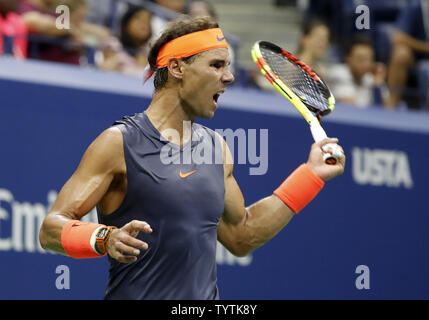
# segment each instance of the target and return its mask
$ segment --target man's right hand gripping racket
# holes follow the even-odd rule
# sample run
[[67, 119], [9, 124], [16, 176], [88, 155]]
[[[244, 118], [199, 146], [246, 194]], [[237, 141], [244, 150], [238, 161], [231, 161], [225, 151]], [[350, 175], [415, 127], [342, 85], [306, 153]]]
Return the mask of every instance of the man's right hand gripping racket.
[[[252, 57], [258, 68], [274, 87], [278, 89], [298, 110], [310, 125], [310, 129], [314, 140], [318, 142], [328, 137], [327, 136], [319, 121], [322, 117], [328, 114], [334, 109], [335, 99], [329, 89], [317, 74], [308, 66], [301, 61], [296, 57], [285, 50], [274, 44], [266, 41], [258, 41], [254, 45], [251, 51]], [[333, 165], [337, 163], [337, 159], [344, 155], [337, 144], [327, 144], [323, 146], [325, 163]], [[332, 154], [327, 151], [331, 148]]]

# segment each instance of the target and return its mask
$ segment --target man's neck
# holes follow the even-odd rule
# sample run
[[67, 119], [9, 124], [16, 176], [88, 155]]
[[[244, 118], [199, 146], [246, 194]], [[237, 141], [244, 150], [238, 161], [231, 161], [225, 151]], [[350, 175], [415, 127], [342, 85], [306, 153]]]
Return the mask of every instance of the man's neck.
[[146, 111], [146, 114], [153, 125], [161, 134], [166, 130], [174, 130], [178, 133], [180, 140], [174, 136], [170, 142], [180, 145], [184, 145], [191, 137], [192, 125], [194, 118], [186, 112], [184, 107], [176, 91], [178, 90], [166, 88], [159, 92], [156, 93], [150, 105]]

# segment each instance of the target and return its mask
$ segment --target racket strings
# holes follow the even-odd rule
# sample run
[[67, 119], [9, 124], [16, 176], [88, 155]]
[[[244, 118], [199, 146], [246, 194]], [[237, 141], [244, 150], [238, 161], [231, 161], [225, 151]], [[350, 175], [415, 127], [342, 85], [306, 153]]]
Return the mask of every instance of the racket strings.
[[308, 73], [295, 63], [288, 60], [287, 58], [280, 54], [267, 49], [261, 48], [261, 52], [263, 57], [272, 70], [288, 88], [301, 99], [304, 104], [311, 109], [317, 109], [312, 111], [316, 113], [322, 112], [329, 109], [328, 104], [329, 91], [316, 81], [313, 80]]
[[327, 102], [327, 100], [331, 95], [331, 94], [328, 88], [320, 82], [317, 82], [317, 85], [320, 92], [326, 100]]

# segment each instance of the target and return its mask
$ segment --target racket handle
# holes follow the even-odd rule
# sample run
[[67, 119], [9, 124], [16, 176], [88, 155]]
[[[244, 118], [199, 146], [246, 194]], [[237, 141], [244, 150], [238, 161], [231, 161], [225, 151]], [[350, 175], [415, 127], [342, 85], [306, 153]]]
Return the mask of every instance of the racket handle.
[[316, 120], [310, 123], [310, 130], [312, 135], [315, 142], [318, 142], [328, 137], [326, 133], [322, 127], [318, 122], [315, 122], [318, 120]]
[[[323, 159], [325, 163], [330, 165], [334, 165], [337, 163], [337, 159], [343, 155], [341, 150], [339, 146], [336, 144], [330, 143], [323, 146], [322, 149], [325, 152], [323, 156]], [[324, 130], [321, 125], [317, 122], [314, 122], [310, 123], [310, 128], [313, 138], [315, 142], [318, 142], [326, 138], [327, 138], [327, 136]], [[327, 151], [329, 148], [332, 150], [332, 154]]]
[[[340, 148], [337, 144], [330, 143], [323, 146], [322, 149], [325, 152], [323, 156], [323, 159], [325, 163], [330, 165], [334, 165], [337, 163], [337, 159], [341, 157], [343, 154]], [[328, 149], [331, 149], [332, 153], [332, 154], [328, 152]]]
[[335, 165], [337, 163], [337, 159], [330, 154], [329, 153], [325, 153], [323, 156], [323, 159], [326, 164], [331, 165]]

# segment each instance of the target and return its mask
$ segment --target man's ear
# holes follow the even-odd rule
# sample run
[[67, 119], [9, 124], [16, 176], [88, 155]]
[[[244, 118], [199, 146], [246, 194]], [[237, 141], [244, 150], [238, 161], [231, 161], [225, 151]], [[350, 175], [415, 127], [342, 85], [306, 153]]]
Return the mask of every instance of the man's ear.
[[182, 79], [183, 75], [183, 72], [182, 61], [177, 58], [174, 57], [169, 59], [167, 66], [169, 73], [176, 79]]

